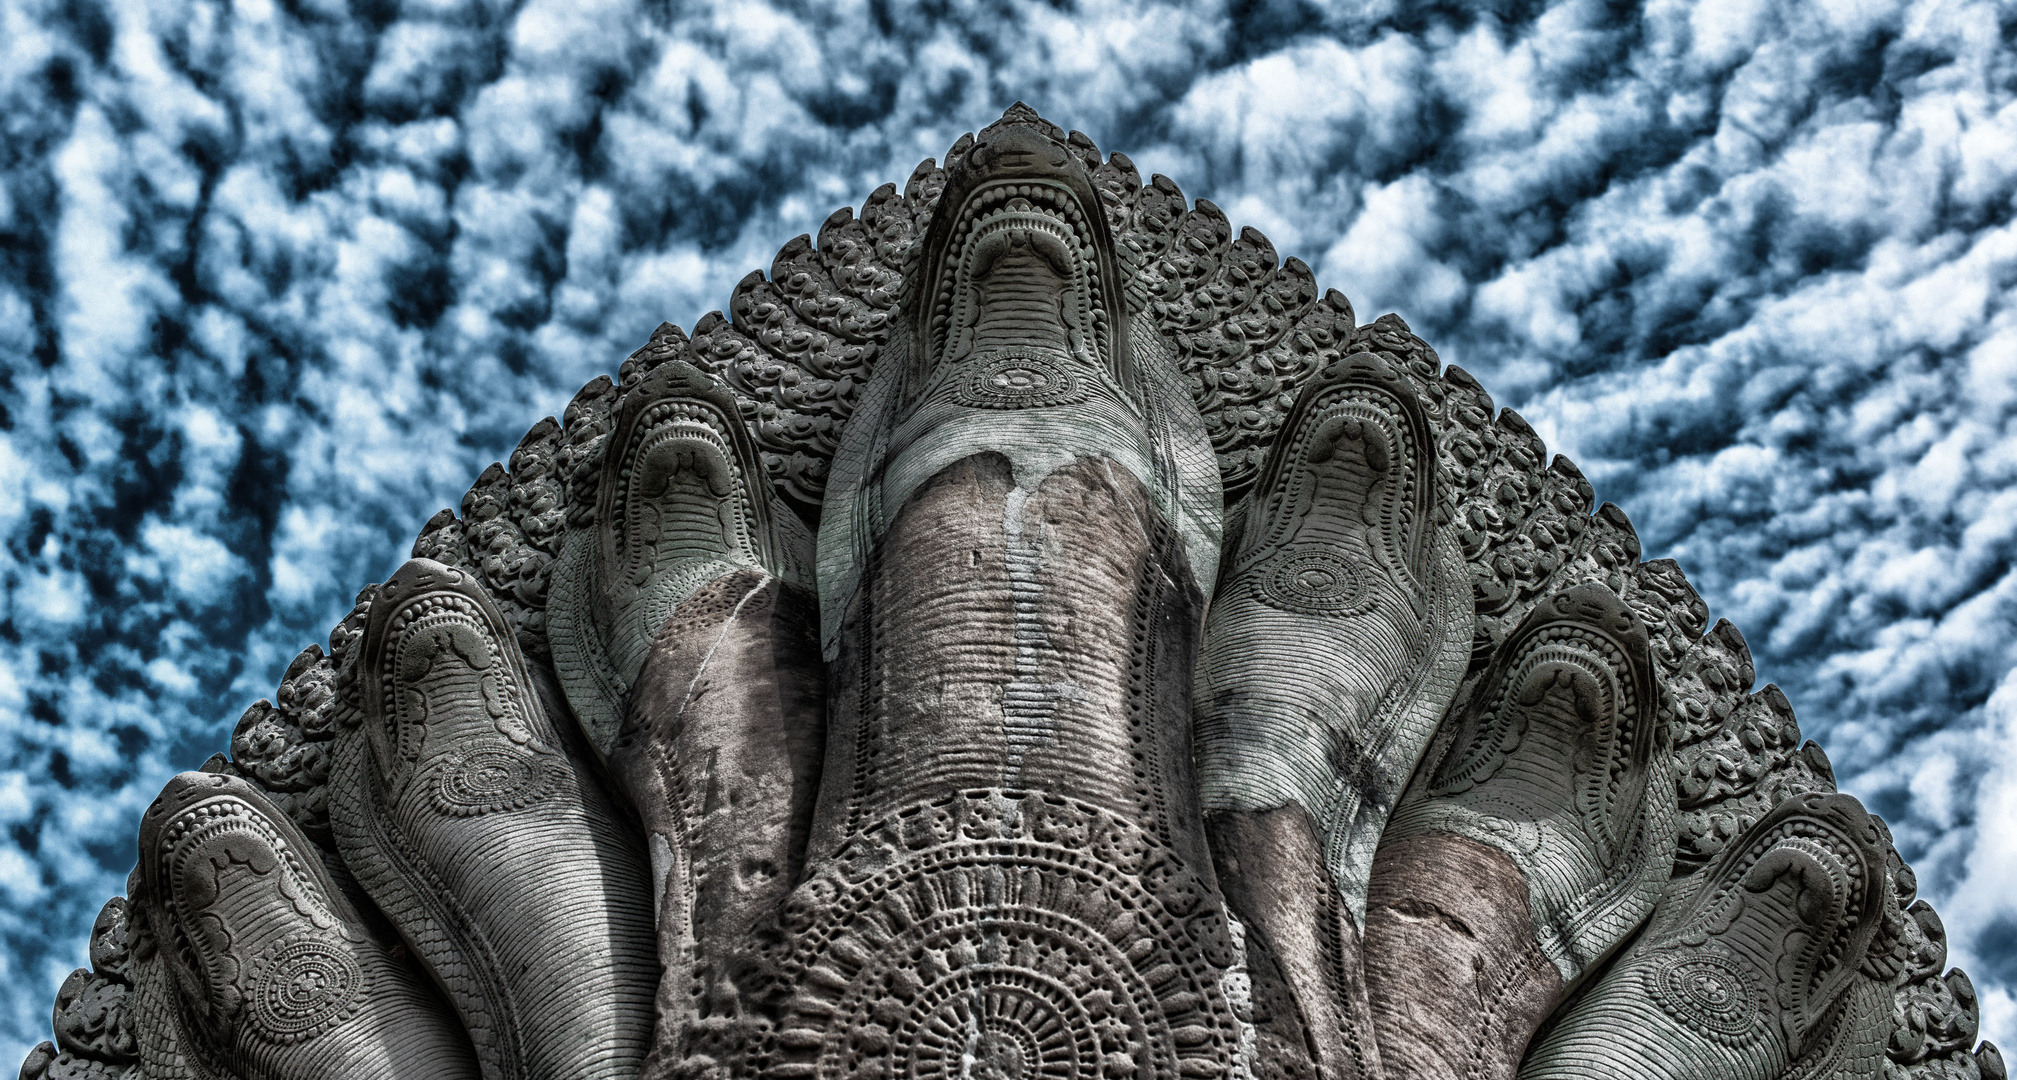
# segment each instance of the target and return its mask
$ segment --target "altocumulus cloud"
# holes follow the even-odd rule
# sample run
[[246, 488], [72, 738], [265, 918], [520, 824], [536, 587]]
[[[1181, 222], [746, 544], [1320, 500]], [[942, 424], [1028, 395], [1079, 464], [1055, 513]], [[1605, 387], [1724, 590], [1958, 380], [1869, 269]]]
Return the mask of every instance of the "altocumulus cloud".
[[167, 775], [223, 747], [239, 708], [272, 689], [287, 660], [347, 611], [355, 588], [392, 570], [421, 521], [666, 317], [689, 326], [783, 242], [1023, 99], [1258, 227], [1371, 314], [1392, 309], [1526, 416], [1637, 521], [1650, 554], [1680, 558], [1717, 614], [1737, 621], [1852, 790], [1889, 818], [1984, 996], [1986, 1034], [2009, 1041], [2017, 1004], [2017, 569], [2017, 6], [1985, 0], [1761, 0], [1190, 6], [1131, 3], [806, 4], [440, 0], [0, 0], [0, 582], [0, 938], [0, 1060], [16, 1060], [44, 1031], [55, 985], [82, 957], [90, 918], [131, 867], [137, 816]]

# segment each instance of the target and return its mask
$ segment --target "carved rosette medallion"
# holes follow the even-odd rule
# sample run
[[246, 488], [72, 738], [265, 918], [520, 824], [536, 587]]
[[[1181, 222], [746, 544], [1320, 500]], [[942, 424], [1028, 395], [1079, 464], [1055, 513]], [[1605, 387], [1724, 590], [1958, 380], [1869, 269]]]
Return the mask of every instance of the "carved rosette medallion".
[[1363, 614], [1373, 607], [1373, 597], [1367, 586], [1365, 570], [1326, 550], [1292, 548], [1275, 556], [1256, 570], [1251, 580], [1255, 598], [1273, 607], [1298, 614], [1341, 617]]
[[979, 361], [972, 372], [956, 387], [955, 400], [964, 405], [983, 408], [1014, 409], [1056, 406], [1081, 402], [1089, 395], [1090, 387], [1085, 378], [1073, 372], [1056, 358], [1038, 350], [1021, 348], [1004, 348]]
[[1482, 794], [1471, 799], [1468, 805], [1475, 815], [1477, 826], [1502, 842], [1504, 850], [1510, 853], [1532, 857], [1540, 853], [1544, 842], [1541, 832], [1529, 810], [1514, 800], [1493, 794]]
[[1131, 1080], [1141, 1076], [1220, 1076], [1236, 1029], [1219, 975], [1232, 960], [1224, 920], [1207, 887], [1151, 836], [1095, 808], [1056, 796], [981, 789], [905, 809], [844, 849], [832, 867], [796, 893], [784, 916], [797, 947], [785, 969], [797, 989], [779, 1044], [790, 1074], [857, 1080], [938, 1077], [1054, 1078], [1060, 1080]]
[[444, 758], [435, 770], [432, 800], [437, 809], [450, 816], [465, 817], [524, 809], [543, 800], [555, 787], [558, 777], [553, 762], [511, 745], [503, 744], [459, 751]]
[[1646, 968], [1642, 977], [1646, 993], [1669, 1015], [1694, 1030], [1730, 1047], [1740, 1046], [1755, 1040], [1759, 1034], [1758, 1014], [1761, 1008], [1756, 981], [1743, 961], [1719, 948], [1704, 947], [1667, 952]]
[[350, 955], [352, 947], [331, 935], [305, 930], [277, 941], [253, 961], [249, 999], [250, 1031], [259, 1038], [272, 1043], [293, 1044], [314, 1038], [336, 1027], [357, 1013], [363, 1004], [369, 989], [364, 971]]

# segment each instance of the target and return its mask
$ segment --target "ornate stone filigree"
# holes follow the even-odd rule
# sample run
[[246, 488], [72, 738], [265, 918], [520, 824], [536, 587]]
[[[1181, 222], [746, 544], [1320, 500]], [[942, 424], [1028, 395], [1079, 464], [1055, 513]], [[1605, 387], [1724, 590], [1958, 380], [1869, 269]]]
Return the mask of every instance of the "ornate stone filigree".
[[1097, 188], [1063, 131], [1018, 108], [951, 155], [939, 207], [920, 244], [901, 322], [836, 455], [821, 519], [819, 589], [833, 684], [822, 793], [807, 849], [807, 878], [785, 907], [778, 964], [784, 1001], [769, 1074], [852, 1078], [970, 1073], [972, 1061], [1019, 1076], [1217, 1076], [1233, 1067], [1243, 1035], [1226, 984], [1237, 961], [1210, 864], [1191, 773], [1188, 693], [1197, 619], [1217, 565], [1220, 489], [1200, 420], [1148, 326], [1126, 316], [1117, 258]]
[[1870, 816], [1849, 796], [1810, 794], [1788, 800], [1766, 815], [1698, 875], [1663, 897], [1648, 929], [1552, 1029], [1520, 1069], [1522, 1078], [1667, 1075], [1719, 1076], [1739, 1080], [1797, 1075], [1869, 1075], [1876, 1064], [1883, 1032], [1869, 1020], [1886, 987], [1868, 972], [1864, 957], [1879, 934], [1888, 904], [1884, 839]]
[[144, 817], [132, 905], [145, 918], [133, 959], [140, 1056], [147, 1075], [288, 1080], [363, 1073], [389, 1077], [475, 1077], [476, 1067], [448, 1010], [355, 909], [314, 845], [249, 782], [223, 773], [184, 773], [174, 779]]
[[[1224, 1075], [1234, 1017], [1219, 975], [1234, 959], [1209, 886], [1155, 835], [1097, 807], [1054, 796], [995, 789], [971, 790], [896, 811], [851, 843], [785, 907], [784, 926], [801, 946], [783, 970], [795, 993], [777, 1038], [776, 1076], [801, 1063], [817, 1076], [860, 1078], [997, 1076], [1102, 1078]], [[961, 1067], [965, 1057], [993, 1073]]]
[[1760, 1017], [1771, 1005], [1748, 966], [1720, 949], [1708, 947], [1663, 954], [1641, 972], [1645, 991], [1665, 1012], [1685, 1026], [1731, 1046], [1741, 1046], [1757, 1038]]
[[316, 1038], [352, 1018], [360, 1011], [372, 989], [367, 974], [351, 956], [345, 942], [331, 934], [307, 931], [281, 938], [252, 960], [246, 996], [253, 1037], [272, 1043], [293, 1044]]
[[[59, 991], [53, 1035], [23, 1066], [29, 1080], [297, 1075], [302, 1051], [343, 1047], [420, 970], [444, 987], [490, 1078], [584, 1073], [527, 1049], [560, 1006], [532, 1001], [561, 964], [512, 950], [579, 931], [548, 908], [578, 880], [627, 880], [617, 936], [577, 954], [643, 958], [638, 971], [580, 991], [604, 1034], [619, 1073], [682, 1077], [1383, 1076], [1358, 961], [1356, 880], [1334, 875], [1321, 806], [1250, 806], [1200, 825], [1186, 724], [1196, 612], [1249, 604], [1296, 623], [1281, 668], [1371, 614], [1390, 566], [1272, 534], [1270, 464], [1331, 417], [1297, 421], [1297, 402], [1333, 368], [1377, 368], [1401, 404], [1359, 413], [1348, 456], [1404, 447], [1380, 416], [1418, 416], [1416, 531], [1444, 539], [1461, 626], [1448, 688], [1373, 707], [1491, 711], [1526, 625], [1554, 596], [1601, 587], [1643, 630], [1646, 672], [1609, 686], [1613, 713], [1629, 698], [1635, 748], [1660, 747], [1645, 773], [1673, 799], [1674, 883], [1629, 953], [1535, 969], [1587, 984], [1543, 1026], [1531, 1076], [1610, 1021], [1677, 1032], [1674, 1044], [1732, 1074], [2003, 1080], [2001, 1056], [1977, 1039], [1974, 988], [1946, 963], [1943, 929], [1878, 821], [1836, 797], [1831, 769], [1776, 686], [1760, 689], [1741, 633], [1717, 622], [1671, 560], [1645, 561], [1629, 520], [1518, 417], [1389, 314], [1360, 327], [1348, 301], [1210, 203], [1022, 109], [791, 242], [688, 334], [670, 324], [526, 438], [420, 532], [412, 553], [464, 582], [427, 615], [477, 673], [439, 716], [482, 734], [445, 740], [401, 711], [433, 692], [426, 675], [385, 659], [391, 623], [412, 617], [411, 574], [366, 590], [323, 648], [306, 649], [201, 775], [238, 791], [267, 853], [286, 851], [311, 903], [234, 945], [235, 1019], [203, 1003], [160, 898], [183, 886], [143, 873], [99, 915], [90, 960]], [[681, 371], [735, 452], [729, 525], [828, 528], [816, 599], [776, 556], [752, 555], [673, 589], [693, 602], [645, 628], [617, 702], [567, 689], [566, 545], [635, 531], [620, 490], [649, 406]], [[1519, 747], [1509, 735], [1451, 756], [1494, 861], [1463, 862], [1512, 897], [1550, 841], [1548, 820], [1480, 781]], [[942, 406], [985, 416], [944, 458], [894, 481], [841, 453], [856, 438], [884, 465], [939, 437], [912, 421]], [[1054, 303], [1058, 332], [989, 335], [1003, 264]], [[1561, 768], [1587, 780], [1572, 817], [1623, 804], [1632, 778], [1577, 761]], [[1042, 416], [1079, 414], [1108, 399], [1125, 437], [1042, 436]], [[1789, 990], [1724, 919], [1770, 928], [1806, 982]], [[1051, 185], [983, 191], [1010, 151], [1042, 156]], [[1838, 947], [1816, 960], [1783, 933], [1825, 907]], [[1770, 898], [1796, 879], [1833, 899], [1796, 911]], [[400, 940], [419, 966], [388, 967], [360, 943]], [[481, 874], [426, 831], [494, 853]], [[900, 728], [936, 710], [997, 727]], [[1415, 751], [1369, 754], [1406, 780]], [[1029, 462], [1062, 446], [1084, 459], [1071, 469]], [[1615, 857], [1631, 845], [1602, 826], [1590, 843]], [[916, 499], [942, 518], [897, 527]], [[510, 848], [535, 853], [542, 869], [512, 871]], [[610, 565], [670, 583], [620, 551]], [[388, 815], [386, 798], [411, 790], [413, 811]], [[1219, 590], [1221, 511], [1230, 552]], [[595, 750], [573, 747], [575, 713]]]
[[583, 760], [554, 723], [506, 616], [467, 571], [416, 558], [378, 589], [365, 625], [357, 669], [360, 721], [339, 734], [332, 774], [332, 824], [340, 854], [366, 892], [446, 991], [490, 1077], [634, 1076], [649, 1049], [650, 1000], [656, 977], [644, 856]]

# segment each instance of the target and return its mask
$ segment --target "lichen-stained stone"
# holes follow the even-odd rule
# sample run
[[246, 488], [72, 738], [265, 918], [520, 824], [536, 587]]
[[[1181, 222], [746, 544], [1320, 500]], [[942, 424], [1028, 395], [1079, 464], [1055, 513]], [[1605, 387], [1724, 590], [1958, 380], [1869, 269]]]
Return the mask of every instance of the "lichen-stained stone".
[[359, 669], [362, 722], [339, 737], [332, 777], [331, 824], [346, 864], [450, 997], [475, 1047], [486, 1078], [635, 1078], [649, 1048], [657, 972], [644, 847], [618, 817], [584, 760], [551, 721], [503, 614], [467, 572], [418, 558], [407, 563], [376, 592], [366, 626]]
[[954, 462], [985, 451], [1007, 457], [1025, 488], [1078, 457], [1106, 459], [1135, 478], [1176, 537], [1198, 587], [1208, 596], [1218, 565], [1222, 492], [1212, 448], [1164, 338], [1145, 316], [1129, 317], [1119, 289], [1113, 242], [1089, 177], [1065, 147], [1012, 109], [1002, 122], [954, 147], [945, 194], [922, 245], [917, 273], [905, 283], [908, 321], [896, 327], [842, 439], [826, 489], [818, 553], [824, 649], [831, 660], [844, 614], [877, 543], [914, 490]]
[[772, 490], [733, 397], [704, 373], [676, 359], [655, 367], [623, 401], [606, 446], [591, 526], [569, 530], [554, 578], [547, 614], [555, 670], [572, 708], [598, 753], [608, 755], [616, 739], [633, 683], [665, 621], [697, 587], [740, 569], [759, 570], [802, 590], [810, 587], [813, 536]]
[[804, 883], [785, 908], [784, 999], [769, 1077], [1233, 1076], [1252, 1037], [1236, 1014], [1232, 939], [1213, 880], [1191, 773], [1190, 664], [1217, 545], [1219, 486], [1208, 440], [1152, 330], [1126, 324], [1112, 244], [1097, 193], [1062, 133], [1020, 106], [951, 155], [939, 211], [922, 246], [913, 321], [898, 331], [846, 432], [827, 487], [819, 576], [833, 694], [828, 746]]
[[809, 590], [813, 536], [772, 490], [758, 451], [729, 393], [698, 369], [669, 358], [646, 373], [619, 407], [604, 453], [593, 516], [569, 536], [554, 581], [548, 622], [556, 671], [578, 719], [644, 826], [652, 860], [660, 964], [657, 1031], [646, 1076], [659, 1076], [690, 1062], [730, 1060], [762, 1028], [767, 979], [756, 954], [776, 924], [781, 901], [799, 874], [823, 747], [825, 699], [816, 599]]
[[763, 953], [775, 943], [781, 903], [799, 878], [824, 744], [824, 669], [818, 650], [816, 609], [811, 595], [759, 570], [739, 570], [704, 584], [686, 598], [660, 632], [633, 688], [628, 718], [610, 754], [611, 771], [646, 823], [654, 867], [661, 980], [658, 993], [659, 1031], [645, 1077], [686, 1075], [705, 1062], [742, 1064], [739, 1054], [769, 1027], [766, 1011], [773, 981]]
[[[1471, 650], [1469, 580], [1439, 492], [1434, 434], [1407, 379], [1384, 359], [1358, 352], [1307, 380], [1255, 488], [1233, 514], [1239, 532], [1228, 537], [1224, 569], [1206, 628], [1198, 674], [1197, 731], [1201, 804], [1228, 836], [1262, 831], [1278, 839], [1253, 845], [1237, 859], [1238, 875], [1253, 880], [1234, 892], [1254, 897], [1260, 908], [1236, 910], [1247, 926], [1250, 946], [1265, 941], [1301, 1010], [1324, 1019], [1311, 1034], [1331, 1074], [1378, 1076], [1372, 1033], [1364, 1027], [1357, 944], [1363, 924], [1366, 882], [1383, 827], [1459, 684]], [[1317, 892], [1301, 901], [1262, 902], [1291, 880]], [[1344, 920], [1342, 927], [1308, 921], [1321, 908]], [[1310, 859], [1327, 872], [1329, 882], [1317, 883], [1305, 871]], [[1222, 875], [1233, 877], [1225, 845], [1217, 846]], [[1307, 820], [1311, 845], [1295, 840]]]
[[1886, 905], [1885, 852], [1879, 827], [1851, 796], [1814, 794], [1795, 796], [1771, 811], [1706, 867], [1664, 896], [1646, 932], [1546, 1032], [1518, 1074], [1524, 1080], [1674, 1080], [1703, 1077], [1749, 1080], [1785, 1077], [1875, 1077], [1883, 1066], [1887, 984], [1865, 968]]
[[220, 774], [189, 772], [173, 778], [143, 818], [134, 904], [149, 941], [136, 994], [148, 1075], [251, 1080], [315, 1080], [338, 1076], [392, 1080], [475, 1079], [477, 1064], [451, 1012], [418, 970], [373, 935], [332, 881], [300, 829], [246, 781]]
[[1292, 803], [1261, 811], [1219, 811], [1205, 816], [1221, 891], [1241, 931], [1251, 994], [1258, 1077], [1315, 1077], [1377, 1080], [1387, 1074], [1382, 1068], [1362, 975], [1360, 930], [1321, 859], [1321, 845], [1314, 822], [1305, 807]]
[[1546, 599], [1520, 623], [1462, 710], [1452, 715], [1430, 761], [1397, 809], [1376, 858], [1366, 926], [1366, 976], [1384, 1059], [1403, 1075], [1425, 1077], [1511, 1077], [1532, 1034], [1564, 996], [1652, 913], [1673, 865], [1674, 786], [1644, 623], [1609, 588], [1585, 583]]

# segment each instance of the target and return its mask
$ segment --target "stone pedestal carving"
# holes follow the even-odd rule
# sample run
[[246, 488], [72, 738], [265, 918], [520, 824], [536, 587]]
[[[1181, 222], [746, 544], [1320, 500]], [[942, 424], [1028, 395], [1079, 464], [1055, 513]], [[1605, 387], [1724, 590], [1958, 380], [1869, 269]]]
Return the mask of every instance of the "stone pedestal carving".
[[24, 1078], [478, 1078], [1147, 1080], [1151, 1078], [2003, 1078], [2000, 1055], [1975, 1041], [1974, 996], [1881, 822], [1844, 794], [1775, 686], [1757, 691], [1742, 634], [1716, 623], [1672, 562], [1643, 562], [1629, 522], [1524, 423], [1390, 316], [1359, 327], [1348, 302], [1206, 203], [1020, 107], [784, 249], [690, 336], [668, 324], [428, 524], [403, 565], [242, 717], [229, 753], [173, 780], [146, 815], [129, 896], [109, 901]]

